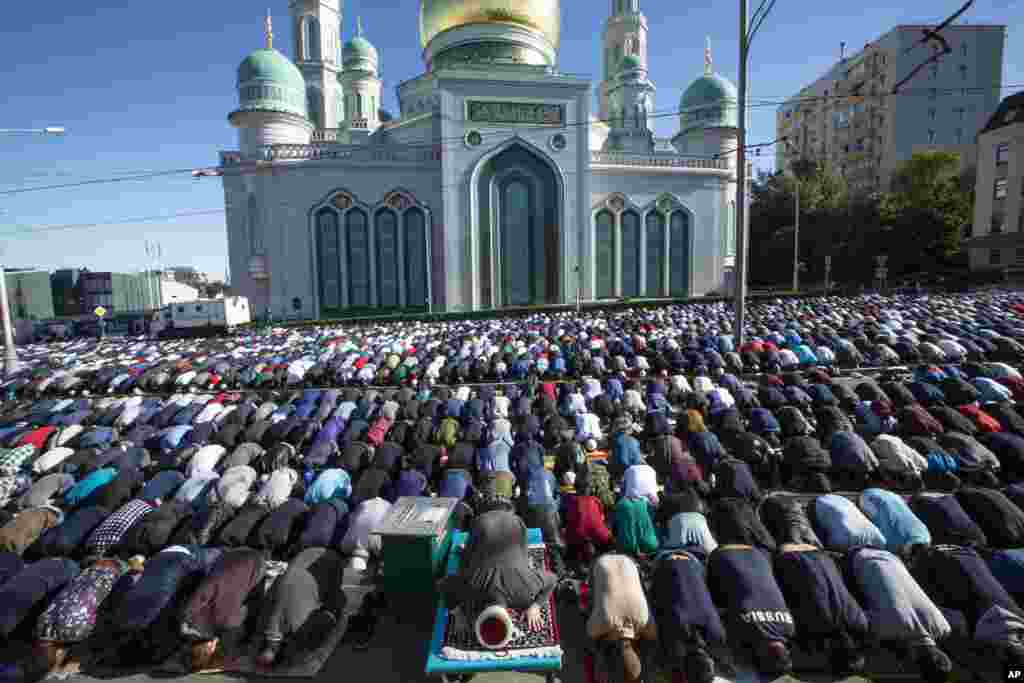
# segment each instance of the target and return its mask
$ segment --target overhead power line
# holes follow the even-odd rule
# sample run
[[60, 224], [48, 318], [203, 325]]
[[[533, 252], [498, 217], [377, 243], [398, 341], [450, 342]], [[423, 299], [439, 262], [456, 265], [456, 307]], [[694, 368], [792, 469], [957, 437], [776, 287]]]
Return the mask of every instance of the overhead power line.
[[0, 231], [0, 237], [7, 238], [53, 231], [57, 231], [139, 223], [156, 222], [186, 217], [222, 214], [226, 212], [224, 208], [214, 209], [186, 210], [170, 214], [155, 215], [111, 220], [91, 223], [62, 224], [56, 225], [22, 226], [12, 230], [6, 230]]

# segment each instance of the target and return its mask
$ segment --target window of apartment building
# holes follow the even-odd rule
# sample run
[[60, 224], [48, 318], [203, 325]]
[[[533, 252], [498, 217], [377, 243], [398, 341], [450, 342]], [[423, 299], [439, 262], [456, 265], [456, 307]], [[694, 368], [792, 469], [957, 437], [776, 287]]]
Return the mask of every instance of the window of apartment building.
[[1015, 259], [1018, 263], [1024, 260], [1024, 247], [1018, 246], [1016, 249], [1016, 259]]
[[1001, 234], [1004, 232], [1005, 216], [1002, 212], [997, 211], [992, 214], [990, 233], [993, 234]]
[[1000, 249], [991, 249], [989, 255], [989, 265], [993, 266], [997, 266], [1001, 265], [1002, 259], [1002, 255]]
[[955, 107], [953, 111], [960, 121], [964, 120], [965, 111], [964, 107]]
[[963, 128], [955, 128], [955, 136], [956, 144], [963, 144]]
[[968, 54], [968, 44], [965, 42], [961, 44], [961, 56], [966, 57]]
[[928, 94], [929, 100], [935, 100], [937, 96], [937, 89], [933, 88], [930, 88]]
[[931, 106], [928, 110], [928, 116], [930, 120], [935, 120], [936, 116], [936, 108]]
[[967, 81], [967, 71], [968, 67], [964, 64], [960, 64], [958, 68], [960, 69], [961, 80]]
[[994, 194], [994, 199], [1005, 199], [1007, 195], [1008, 183], [1008, 178], [1000, 178], [995, 181]]
[[929, 68], [929, 77], [928, 75], [929, 80], [936, 80], [938, 75], [938, 64], [932, 64]]
[[997, 165], [1008, 163], [1009, 149], [1009, 143], [1001, 143], [996, 146], [995, 157]]
[[936, 132], [934, 129], [930, 129], [927, 131], [928, 139], [928, 143], [931, 144], [935, 144]]

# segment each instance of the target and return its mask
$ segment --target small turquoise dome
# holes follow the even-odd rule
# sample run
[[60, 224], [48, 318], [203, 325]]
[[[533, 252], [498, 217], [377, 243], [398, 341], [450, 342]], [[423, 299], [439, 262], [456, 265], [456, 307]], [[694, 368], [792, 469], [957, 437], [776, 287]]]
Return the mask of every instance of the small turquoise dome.
[[738, 128], [738, 113], [737, 109], [738, 95], [736, 88], [728, 79], [716, 73], [704, 74], [691, 84], [682, 95], [680, 102], [680, 119], [681, 131], [696, 128], [729, 127]]
[[342, 58], [344, 69], [376, 71], [379, 59], [377, 50], [369, 41], [359, 34], [343, 45]]
[[642, 62], [638, 55], [632, 54], [627, 54], [621, 59], [621, 70], [627, 70], [642, 69], [643, 67]]
[[274, 49], [264, 48], [253, 52], [243, 60], [238, 69], [239, 111], [271, 111], [288, 113], [307, 118], [308, 116], [305, 81], [300, 71], [286, 56]]

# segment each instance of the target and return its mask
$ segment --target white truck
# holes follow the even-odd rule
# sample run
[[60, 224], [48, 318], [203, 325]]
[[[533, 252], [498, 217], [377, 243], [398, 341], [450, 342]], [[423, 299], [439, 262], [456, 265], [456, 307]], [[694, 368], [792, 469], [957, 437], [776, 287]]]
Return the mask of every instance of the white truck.
[[233, 296], [220, 299], [202, 299], [185, 302], [175, 302], [166, 306], [153, 317], [150, 333], [163, 337], [176, 336], [199, 336], [231, 331], [241, 324], [251, 322], [252, 318], [248, 298], [239, 296]]

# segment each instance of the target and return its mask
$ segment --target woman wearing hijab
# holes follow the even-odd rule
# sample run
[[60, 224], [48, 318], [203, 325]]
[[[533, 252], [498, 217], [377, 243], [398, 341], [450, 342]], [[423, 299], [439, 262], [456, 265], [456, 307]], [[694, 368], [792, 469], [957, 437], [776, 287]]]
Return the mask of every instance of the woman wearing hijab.
[[641, 463], [629, 467], [624, 471], [622, 488], [624, 497], [647, 500], [653, 507], [659, 505], [657, 475], [651, 466]]
[[528, 527], [541, 529], [544, 541], [548, 548], [555, 573], [560, 574], [564, 567], [564, 551], [565, 545], [561, 530], [561, 522], [559, 514], [560, 488], [553, 474], [546, 469], [543, 460], [543, 451], [532, 449], [527, 453], [525, 464], [525, 477], [521, 482], [523, 486], [520, 499], [520, 514]]
[[[372, 534], [372, 530], [379, 525], [390, 510], [392, 504], [381, 496], [386, 482], [380, 481], [375, 491], [364, 487], [362, 492], [365, 498], [359, 503], [353, 495], [353, 510], [349, 518], [349, 525], [340, 547], [341, 552], [351, 556], [349, 567], [359, 571], [366, 571], [370, 560], [379, 556], [381, 549], [381, 540], [379, 535]], [[374, 470], [369, 470], [363, 477], [369, 476]]]
[[525, 611], [528, 624], [532, 630], [539, 630], [543, 626], [541, 607], [555, 588], [557, 578], [554, 574], [535, 568], [528, 555], [527, 540], [527, 528], [521, 519], [510, 511], [496, 510], [478, 516], [473, 522], [463, 553], [460, 569], [456, 574], [446, 576], [438, 583], [449, 609], [461, 609], [471, 624], [475, 622], [477, 614], [488, 606], [497, 605], [512, 609]]
[[646, 498], [636, 498], [624, 497], [616, 504], [612, 517], [612, 528], [615, 538], [618, 551], [624, 554], [634, 556], [654, 554], [658, 547], [658, 536], [651, 517], [650, 504]]
[[655, 523], [662, 541], [659, 552], [659, 557], [678, 550], [700, 551], [706, 558], [718, 545], [711, 533], [705, 513], [706, 507], [702, 499], [692, 486], [684, 483], [680, 485], [670, 482], [669, 488], [655, 512]]
[[575, 487], [576, 492], [565, 497], [565, 539], [567, 551], [567, 560], [587, 567], [597, 556], [611, 547], [614, 540], [606, 522], [605, 515], [599, 500], [592, 495], [589, 478], [577, 478]]
[[260, 666], [269, 667], [277, 661], [287, 643], [297, 649], [313, 650], [334, 629], [341, 615], [340, 600], [343, 594], [339, 589], [344, 571], [344, 559], [336, 551], [322, 547], [312, 547], [304, 550], [291, 561], [285, 574], [275, 581], [263, 610], [265, 617], [263, 636], [265, 643], [258, 660]]
[[191, 653], [191, 671], [199, 671], [211, 668], [218, 657], [222, 657], [221, 638], [231, 634], [237, 635], [249, 615], [247, 604], [264, 577], [265, 557], [263, 553], [252, 549], [242, 548], [223, 553], [200, 583], [195, 592], [189, 597], [180, 614], [182, 637], [192, 642]]

